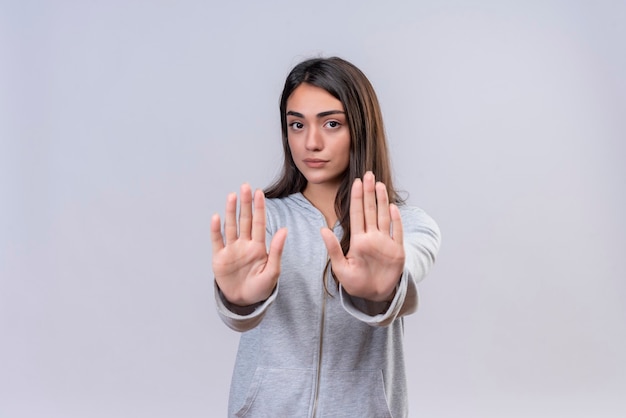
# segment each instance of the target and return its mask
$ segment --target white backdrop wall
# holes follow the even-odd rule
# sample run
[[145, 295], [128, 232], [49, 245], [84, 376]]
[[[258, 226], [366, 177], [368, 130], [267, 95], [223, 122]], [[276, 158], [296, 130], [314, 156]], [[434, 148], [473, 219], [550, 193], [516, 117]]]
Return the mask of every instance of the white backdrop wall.
[[277, 174], [281, 160], [278, 97], [288, 70], [306, 57], [339, 55], [355, 63], [369, 76], [381, 99], [397, 180], [412, 204], [424, 207], [440, 224], [444, 238], [438, 264], [422, 286], [419, 312], [406, 320], [411, 417], [626, 417], [626, 271], [623, 254], [626, 245], [626, 24], [626, 6], [624, 1], [325, 1], [309, 2], [279, 1], [0, 1], [0, 418], [197, 417], [224, 416], [238, 335], [224, 327], [213, 310], [209, 216], [223, 210], [225, 196], [245, 181], [262, 188]]

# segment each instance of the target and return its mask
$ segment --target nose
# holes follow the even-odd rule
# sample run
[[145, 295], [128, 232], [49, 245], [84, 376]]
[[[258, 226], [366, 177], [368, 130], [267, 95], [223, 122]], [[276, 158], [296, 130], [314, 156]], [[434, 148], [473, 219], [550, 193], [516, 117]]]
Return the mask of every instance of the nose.
[[320, 151], [323, 147], [323, 143], [322, 136], [320, 131], [317, 127], [313, 126], [307, 130], [305, 141], [305, 146], [307, 150], [312, 151]]

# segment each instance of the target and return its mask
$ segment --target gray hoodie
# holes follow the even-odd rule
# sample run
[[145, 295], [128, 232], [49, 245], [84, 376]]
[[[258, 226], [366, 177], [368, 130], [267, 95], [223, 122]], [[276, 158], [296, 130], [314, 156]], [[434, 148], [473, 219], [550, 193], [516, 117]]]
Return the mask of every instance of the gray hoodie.
[[[322, 278], [328, 255], [319, 230], [325, 225], [325, 218], [302, 194], [297, 193], [282, 199], [266, 199], [267, 243], [279, 228], [287, 226], [288, 234], [281, 261], [281, 272], [276, 289], [266, 301], [249, 308], [240, 308], [229, 303], [215, 284], [216, 302], [219, 315], [230, 328], [242, 332], [231, 384], [229, 407], [229, 417], [407, 417], [407, 394], [403, 342], [404, 325], [402, 316], [414, 312], [418, 303], [417, 283], [422, 280], [434, 262], [440, 244], [440, 233], [437, 225], [422, 209], [400, 205], [403, 227], [406, 258], [404, 270], [392, 302], [378, 303], [352, 297], [335, 284], [329, 273], [325, 278], [330, 295], [324, 291]], [[341, 238], [341, 229], [338, 225], [333, 230]]]

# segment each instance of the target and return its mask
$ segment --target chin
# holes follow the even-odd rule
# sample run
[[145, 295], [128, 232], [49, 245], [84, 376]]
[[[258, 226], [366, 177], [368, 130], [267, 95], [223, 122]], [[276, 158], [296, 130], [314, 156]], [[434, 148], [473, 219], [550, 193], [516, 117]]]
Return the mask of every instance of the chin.
[[308, 184], [314, 185], [318, 185], [323, 186], [321, 185], [334, 186], [339, 186], [343, 177], [316, 176], [305, 176]]

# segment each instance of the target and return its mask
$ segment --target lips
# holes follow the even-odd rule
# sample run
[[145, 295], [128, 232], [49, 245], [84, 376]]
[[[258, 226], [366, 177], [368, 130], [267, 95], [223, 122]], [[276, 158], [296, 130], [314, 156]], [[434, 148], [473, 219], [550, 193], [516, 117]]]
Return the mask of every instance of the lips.
[[308, 167], [313, 168], [320, 168], [327, 164], [328, 160], [319, 159], [313, 158], [308, 158], [303, 160], [303, 161]]

